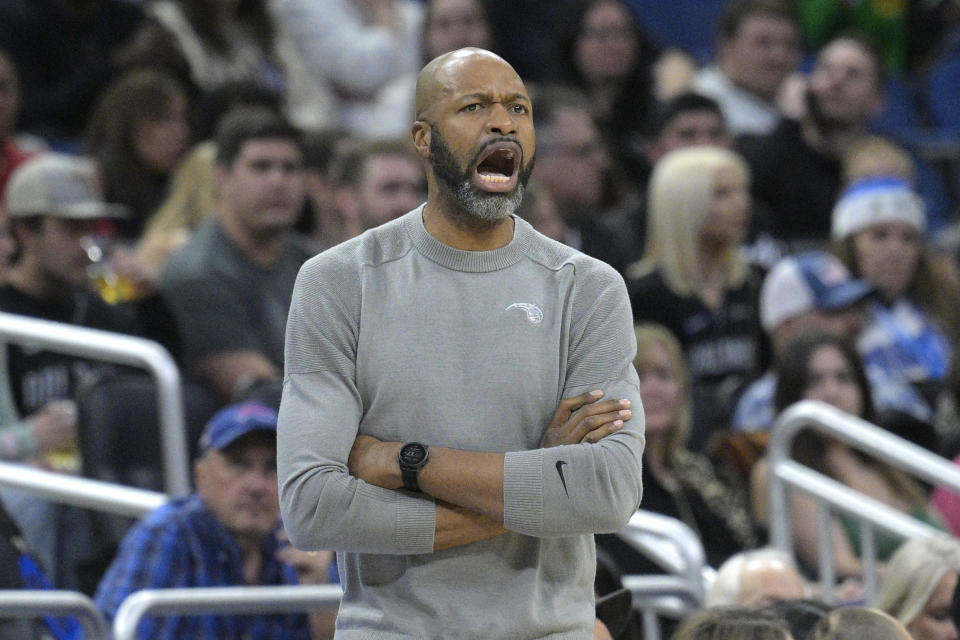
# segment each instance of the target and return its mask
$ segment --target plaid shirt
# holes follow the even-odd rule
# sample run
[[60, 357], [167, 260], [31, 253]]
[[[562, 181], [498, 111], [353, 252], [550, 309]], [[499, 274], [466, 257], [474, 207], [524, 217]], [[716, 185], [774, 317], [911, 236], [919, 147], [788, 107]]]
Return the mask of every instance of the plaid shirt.
[[[214, 517], [200, 497], [195, 494], [171, 501], [134, 526], [124, 539], [117, 555], [100, 584], [96, 596], [96, 604], [111, 623], [120, 605], [132, 592], [143, 589], [234, 586], [244, 585], [241, 551], [233, 538]], [[272, 615], [211, 615], [156, 617], [146, 617], [138, 627], [137, 638], [156, 640], [308, 640], [310, 627], [304, 614], [276, 614]], [[294, 569], [274, 558], [280, 543], [272, 536], [268, 536], [263, 545], [263, 568], [260, 585], [285, 585], [298, 583]]]

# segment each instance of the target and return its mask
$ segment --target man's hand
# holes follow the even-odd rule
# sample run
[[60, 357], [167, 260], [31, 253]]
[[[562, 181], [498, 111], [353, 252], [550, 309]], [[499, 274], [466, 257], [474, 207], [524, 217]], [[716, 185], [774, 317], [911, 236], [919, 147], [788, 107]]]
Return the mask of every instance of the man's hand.
[[394, 489], [400, 488], [402, 484], [397, 456], [403, 443], [383, 442], [371, 436], [358, 435], [354, 443], [348, 458], [348, 469], [350, 474], [357, 478], [369, 483], [383, 488]]
[[603, 391], [596, 390], [561, 400], [550, 423], [541, 440], [540, 447], [545, 448], [567, 444], [594, 443], [622, 428], [624, 422], [632, 417], [629, 400], [611, 400], [599, 401], [603, 396]]

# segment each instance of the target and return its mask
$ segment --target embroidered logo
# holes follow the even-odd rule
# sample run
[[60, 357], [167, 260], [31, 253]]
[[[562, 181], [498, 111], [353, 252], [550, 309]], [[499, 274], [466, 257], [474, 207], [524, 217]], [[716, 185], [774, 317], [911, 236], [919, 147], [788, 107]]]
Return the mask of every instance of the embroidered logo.
[[563, 471], [563, 466], [569, 464], [563, 460], [558, 460], [555, 465], [557, 471], [564, 489], [566, 495], [569, 499], [569, 495], [566, 484]]
[[531, 324], [540, 324], [544, 317], [542, 310], [535, 303], [513, 303], [504, 310], [508, 311], [515, 308], [524, 311], [527, 319]]

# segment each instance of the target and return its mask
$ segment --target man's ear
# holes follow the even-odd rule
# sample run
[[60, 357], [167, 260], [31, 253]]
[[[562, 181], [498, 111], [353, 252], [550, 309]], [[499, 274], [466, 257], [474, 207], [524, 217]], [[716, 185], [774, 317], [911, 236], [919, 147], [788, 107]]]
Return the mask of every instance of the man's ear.
[[431, 132], [431, 128], [425, 121], [417, 120], [412, 127], [413, 142], [418, 154], [424, 158], [430, 158]]

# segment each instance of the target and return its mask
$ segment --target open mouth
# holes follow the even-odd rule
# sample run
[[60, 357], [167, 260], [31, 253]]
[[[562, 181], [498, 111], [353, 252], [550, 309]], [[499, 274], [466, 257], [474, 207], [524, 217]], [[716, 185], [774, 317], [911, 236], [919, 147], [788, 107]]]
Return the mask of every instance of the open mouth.
[[505, 141], [491, 144], [484, 149], [476, 165], [475, 174], [475, 184], [486, 191], [501, 192], [511, 191], [516, 185], [520, 166], [521, 152], [519, 145], [513, 142]]

